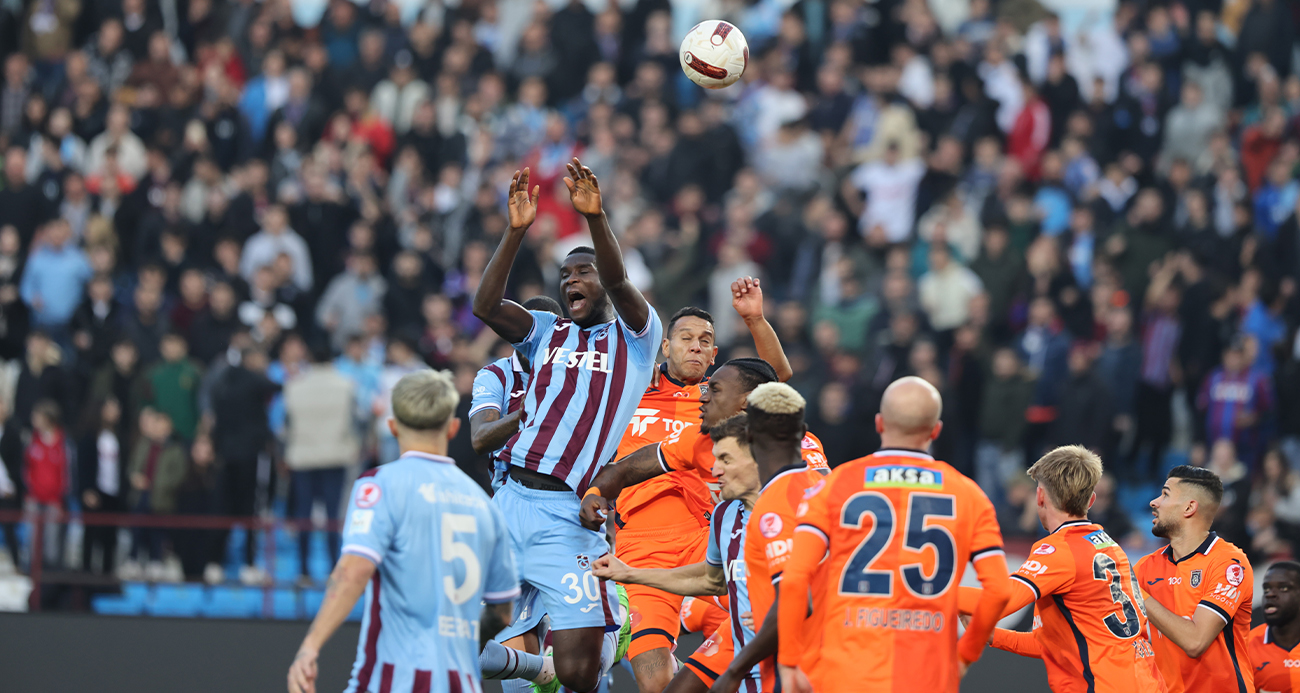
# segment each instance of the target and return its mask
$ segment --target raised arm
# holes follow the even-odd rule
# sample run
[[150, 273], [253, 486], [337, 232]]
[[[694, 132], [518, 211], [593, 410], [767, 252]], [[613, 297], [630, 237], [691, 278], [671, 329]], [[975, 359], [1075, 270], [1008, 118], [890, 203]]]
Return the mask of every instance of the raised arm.
[[569, 190], [574, 209], [585, 216], [589, 224], [599, 277], [602, 285], [607, 291], [615, 309], [626, 324], [635, 332], [640, 333], [649, 321], [650, 306], [640, 292], [628, 279], [620, 248], [604, 213], [597, 177], [575, 157], [571, 163], [566, 164], [569, 174], [564, 181]]
[[611, 554], [606, 554], [592, 563], [592, 573], [595, 577], [623, 584], [635, 584], [648, 586], [681, 596], [714, 596], [728, 593], [723, 567], [701, 562], [672, 569], [642, 569], [632, 568]]
[[793, 376], [793, 370], [785, 354], [775, 331], [763, 314], [763, 298], [759, 279], [745, 276], [732, 283], [733, 307], [743, 319], [753, 338], [758, 356], [772, 365], [780, 382], [786, 382]]
[[485, 409], [471, 416], [469, 424], [470, 428], [471, 444], [476, 454], [482, 455], [501, 448], [518, 430], [523, 409], [521, 408], [502, 417], [499, 410], [493, 409]]
[[602, 526], [609, 507], [609, 499], [617, 499], [623, 489], [658, 476], [667, 472], [660, 461], [658, 453], [659, 444], [643, 446], [620, 460], [605, 467], [596, 475], [581, 503], [580, 518], [583, 525], [590, 529], [597, 530]]
[[528, 188], [530, 171], [526, 167], [522, 173], [517, 170], [511, 181], [508, 200], [509, 227], [484, 271], [473, 301], [473, 313], [502, 338], [513, 344], [523, 341], [528, 336], [533, 324], [533, 318], [522, 306], [504, 298], [509, 273], [523, 240], [524, 235], [535, 219], [540, 186], [533, 186], [530, 199]]

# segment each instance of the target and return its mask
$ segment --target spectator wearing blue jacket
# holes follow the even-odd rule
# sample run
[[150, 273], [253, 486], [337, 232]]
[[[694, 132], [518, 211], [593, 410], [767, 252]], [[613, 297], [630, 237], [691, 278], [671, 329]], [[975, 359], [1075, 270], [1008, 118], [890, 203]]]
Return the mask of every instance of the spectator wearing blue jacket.
[[1055, 306], [1049, 297], [1039, 295], [1029, 306], [1029, 323], [1017, 343], [1018, 354], [1035, 382], [1034, 392], [1026, 416], [1029, 425], [1026, 435], [1026, 459], [1037, 459], [1047, 434], [1056, 418], [1056, 408], [1060, 400], [1062, 387], [1068, 378], [1068, 357], [1072, 338], [1059, 319]]
[[67, 220], [57, 219], [47, 224], [27, 262], [20, 286], [20, 293], [23, 300], [31, 309], [36, 326], [54, 334], [62, 334], [82, 300], [84, 287], [92, 274], [92, 268], [85, 253], [72, 242], [71, 228]]

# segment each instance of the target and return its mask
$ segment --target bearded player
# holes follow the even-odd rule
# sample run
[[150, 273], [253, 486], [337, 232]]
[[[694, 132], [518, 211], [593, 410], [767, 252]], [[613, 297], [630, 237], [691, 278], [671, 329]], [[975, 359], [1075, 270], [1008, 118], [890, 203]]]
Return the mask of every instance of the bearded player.
[[[736, 644], [753, 638], [753, 632], [743, 617], [749, 610], [747, 579], [743, 550], [745, 531], [752, 508], [760, 489], [760, 472], [749, 451], [746, 413], [741, 413], [711, 428], [715, 464], [713, 472], [720, 485], [721, 502], [712, 513], [705, 561], [671, 569], [632, 568], [617, 558], [607, 555], [594, 563], [594, 572], [600, 577], [628, 585], [646, 585], [674, 595], [691, 596], [728, 596], [728, 614], [721, 624], [685, 662], [685, 666], [673, 678], [667, 689], [670, 693], [704, 693], [733, 658]], [[758, 671], [755, 667], [745, 681], [747, 690], [757, 693], [760, 683]]]
[[[617, 555], [622, 562], [643, 569], [669, 569], [703, 562], [710, 514], [718, 502], [716, 485], [711, 489], [699, 473], [690, 470], [672, 472], [622, 490], [614, 507]], [[668, 323], [661, 350], [666, 359], [658, 370], [658, 377], [645, 392], [619, 447], [618, 460], [637, 450], [699, 428], [699, 402], [707, 387], [705, 374], [717, 355], [712, 315], [698, 308], [689, 307], [679, 310]], [[682, 596], [646, 584], [626, 584], [632, 620], [631, 642], [628, 653], [641, 693], [657, 693], [666, 687], [674, 674], [673, 651], [679, 631]], [[759, 280], [744, 276], [732, 284], [733, 307], [749, 328], [759, 356], [772, 365], [778, 380], [787, 380], [792, 372], [773, 329], [763, 316], [763, 299]], [[693, 607], [705, 611], [702, 632], [708, 636], [727, 616], [726, 611], [701, 599]]]
[[543, 613], [550, 618], [554, 676], [543, 682], [545, 662], [538, 652], [513, 650], [491, 641], [479, 659], [484, 676], [521, 678], [543, 684], [559, 683], [581, 693], [594, 690], [607, 670], [622, 657], [626, 644], [624, 608], [614, 585], [592, 576], [589, 563], [609, 551], [605, 536], [578, 523], [579, 498], [601, 467], [614, 458], [618, 442], [653, 371], [662, 334], [660, 319], [628, 278], [619, 247], [606, 218], [596, 177], [575, 158], [565, 179], [573, 208], [587, 218], [594, 246], [575, 248], [560, 268], [560, 288], [570, 319], [539, 311], [528, 311], [504, 297], [509, 270], [535, 217], [539, 188], [529, 189], [529, 170], [512, 178], [509, 197], [509, 228], [486, 268], [473, 303], [474, 314], [519, 351], [533, 365], [520, 428], [499, 455], [509, 463], [508, 480], [492, 499], [505, 517], [522, 583], [536, 591], [533, 599], [521, 599], [517, 621], [497, 636], [502, 643], [535, 629]]

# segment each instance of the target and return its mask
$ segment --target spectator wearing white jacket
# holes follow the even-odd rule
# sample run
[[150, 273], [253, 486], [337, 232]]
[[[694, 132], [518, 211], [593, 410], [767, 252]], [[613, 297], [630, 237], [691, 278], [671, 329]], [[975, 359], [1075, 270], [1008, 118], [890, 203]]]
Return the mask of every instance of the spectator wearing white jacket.
[[371, 97], [371, 106], [378, 114], [392, 125], [395, 132], [399, 136], [405, 134], [410, 128], [416, 107], [430, 98], [431, 92], [427, 83], [417, 77], [412, 65], [412, 57], [409, 51], [403, 50], [396, 54], [389, 78], [378, 83]]
[[306, 242], [288, 226], [288, 216], [282, 205], [270, 205], [264, 213], [261, 230], [249, 238], [244, 247], [240, 263], [240, 274], [251, 283], [258, 268], [273, 264], [282, 253], [291, 259], [293, 283], [302, 291], [311, 291], [313, 280], [311, 260]]

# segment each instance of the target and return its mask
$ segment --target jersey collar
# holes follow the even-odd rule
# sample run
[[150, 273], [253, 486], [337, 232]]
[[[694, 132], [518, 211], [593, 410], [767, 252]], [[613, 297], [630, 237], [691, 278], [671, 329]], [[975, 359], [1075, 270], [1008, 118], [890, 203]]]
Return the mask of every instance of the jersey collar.
[[[658, 366], [661, 373], [661, 377], [679, 388], [684, 388], [689, 386], [687, 384], [671, 376], [666, 361]], [[707, 382], [707, 377], [706, 376], [701, 382]]]
[[926, 460], [934, 461], [934, 457], [927, 451], [907, 448], [881, 448], [872, 456], [890, 456], [909, 457]]
[[401, 458], [416, 458], [429, 461], [455, 465], [455, 461], [449, 457], [414, 451], [409, 451], [401, 455]]
[[1188, 559], [1197, 554], [1208, 555], [1219, 539], [1216, 532], [1210, 531], [1205, 539], [1200, 546], [1192, 552], [1180, 559], [1174, 560], [1172, 552], [1172, 545], [1167, 545], [1161, 552], [1170, 562], [1176, 565]]
[[760, 490], [760, 493], [777, 480], [783, 476], [789, 473], [806, 470], [807, 468], [806, 464], [790, 464], [781, 468], [764, 484]]
[[1068, 521], [1062, 524], [1050, 534], [1054, 534], [1066, 528], [1074, 526], [1088, 526], [1093, 524], [1090, 520], [1085, 519], [1081, 520]]
[[521, 373], [525, 371], [524, 370], [521, 363], [519, 359], [518, 352], [512, 354], [510, 358], [512, 370], [517, 373]]

